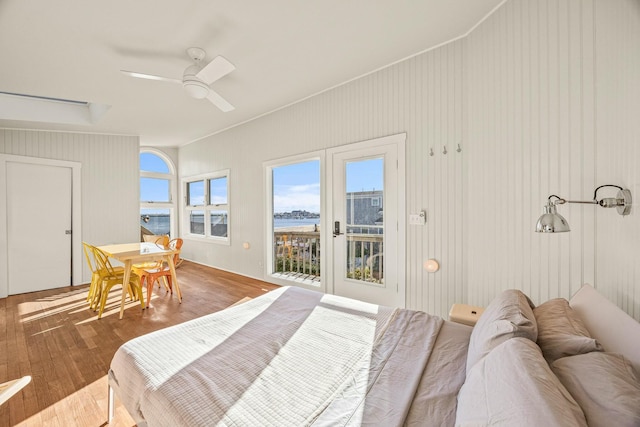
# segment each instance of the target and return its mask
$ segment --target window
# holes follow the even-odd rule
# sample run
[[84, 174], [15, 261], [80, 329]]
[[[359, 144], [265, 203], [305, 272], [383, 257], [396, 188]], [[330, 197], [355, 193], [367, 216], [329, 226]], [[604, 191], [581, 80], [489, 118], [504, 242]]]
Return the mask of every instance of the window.
[[271, 232], [269, 238], [271, 247], [269, 272], [272, 276], [283, 281], [292, 280], [313, 287], [320, 287], [320, 276], [321, 255], [320, 240], [320, 159], [297, 157], [283, 164], [274, 164], [266, 169], [271, 187], [270, 202]]
[[157, 150], [147, 148], [140, 151], [140, 223], [143, 233], [174, 235], [174, 209], [175, 175], [174, 168], [169, 158], [163, 153]]
[[228, 171], [222, 171], [217, 173], [186, 179], [184, 183], [186, 206], [188, 222], [186, 228], [192, 236], [202, 236], [229, 243], [229, 214], [228, 191]]

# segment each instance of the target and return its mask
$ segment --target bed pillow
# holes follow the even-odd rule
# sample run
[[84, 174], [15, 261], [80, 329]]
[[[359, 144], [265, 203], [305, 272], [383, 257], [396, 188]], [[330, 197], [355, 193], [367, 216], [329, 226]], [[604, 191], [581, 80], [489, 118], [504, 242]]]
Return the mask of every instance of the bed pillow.
[[533, 305], [527, 296], [519, 290], [511, 289], [502, 292], [490, 303], [480, 317], [472, 332], [467, 355], [466, 372], [468, 374], [473, 365], [487, 355], [491, 350], [510, 338], [517, 337], [524, 337], [535, 342], [537, 338], [537, 326], [532, 309]]
[[538, 346], [531, 340], [524, 338], [514, 338], [502, 343], [472, 367], [459, 393], [456, 414], [456, 426], [567, 426], [587, 426], [586, 420], [580, 407], [554, 374], [542, 355]]
[[601, 345], [591, 337], [588, 331], [567, 300], [562, 298], [556, 298], [548, 301], [540, 305], [533, 310], [538, 328], [537, 342], [541, 349], [545, 358], [550, 363], [559, 358], [596, 351], [602, 351]]
[[640, 379], [629, 361], [618, 353], [592, 352], [590, 353], [562, 358], [555, 361], [551, 366], [556, 375], [582, 408], [589, 426], [640, 426]]

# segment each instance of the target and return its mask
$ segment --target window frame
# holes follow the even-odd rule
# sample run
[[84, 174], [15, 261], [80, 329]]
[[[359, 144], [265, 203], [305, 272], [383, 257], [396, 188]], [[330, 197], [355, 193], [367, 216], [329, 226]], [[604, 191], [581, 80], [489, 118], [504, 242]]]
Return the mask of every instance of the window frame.
[[[219, 170], [219, 171], [182, 178], [181, 188], [183, 192], [182, 203], [183, 214], [182, 229], [184, 238], [204, 240], [214, 243], [228, 245], [231, 243], [231, 217], [230, 194], [231, 190], [230, 179], [230, 169]], [[226, 203], [211, 203], [210, 184], [211, 180], [226, 178]], [[226, 236], [215, 236], [211, 234], [211, 212], [226, 212], [227, 224], [227, 229]], [[204, 204], [190, 205], [189, 202], [190, 195], [189, 190], [189, 184], [203, 180], [204, 200]], [[193, 211], [204, 211], [204, 234], [197, 234], [191, 232], [190, 218]]]
[[[263, 162], [263, 170], [265, 190], [264, 195], [265, 239], [265, 250], [263, 268], [263, 274], [273, 283], [283, 286], [296, 286], [317, 291], [326, 292], [327, 286], [327, 262], [321, 262], [320, 267], [321, 271], [319, 283], [282, 277], [274, 271], [274, 260], [276, 256], [273, 249], [274, 229], [273, 216], [274, 212], [273, 169], [280, 167], [313, 161], [318, 161], [320, 166], [319, 174], [320, 190], [320, 243], [325, 249], [331, 242], [327, 239], [330, 221], [326, 211], [325, 195], [327, 183], [325, 171], [325, 149], [301, 154], [279, 158]], [[320, 257], [324, 257], [329, 252], [325, 251]]]
[[[170, 236], [176, 236], [176, 226], [177, 222], [176, 213], [177, 187], [176, 168], [170, 157], [165, 153], [160, 150], [150, 147], [141, 147], [139, 151], [139, 156], [146, 152], [157, 156], [164, 161], [168, 168], [169, 172], [165, 173], [146, 171], [142, 170], [140, 164], [138, 165], [139, 173], [139, 194], [140, 212], [144, 209], [168, 209], [170, 217]], [[140, 191], [140, 178], [149, 178], [169, 180], [169, 202], [142, 201]]]

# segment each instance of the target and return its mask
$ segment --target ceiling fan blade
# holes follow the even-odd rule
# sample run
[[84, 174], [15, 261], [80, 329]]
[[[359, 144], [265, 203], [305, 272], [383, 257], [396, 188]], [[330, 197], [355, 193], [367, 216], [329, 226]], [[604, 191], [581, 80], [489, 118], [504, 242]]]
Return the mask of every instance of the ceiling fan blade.
[[236, 108], [216, 92], [210, 89], [209, 93], [206, 98], [211, 102], [217, 107], [224, 112], [228, 112], [233, 110]]
[[183, 84], [181, 80], [153, 75], [130, 71], [124, 70], [119, 70], [123, 73], [130, 76], [138, 78], [154, 80], [162, 81], [166, 81]]
[[225, 58], [221, 56], [217, 56], [197, 73], [196, 77], [203, 81], [208, 85], [219, 79], [234, 70], [235, 70], [235, 66]]

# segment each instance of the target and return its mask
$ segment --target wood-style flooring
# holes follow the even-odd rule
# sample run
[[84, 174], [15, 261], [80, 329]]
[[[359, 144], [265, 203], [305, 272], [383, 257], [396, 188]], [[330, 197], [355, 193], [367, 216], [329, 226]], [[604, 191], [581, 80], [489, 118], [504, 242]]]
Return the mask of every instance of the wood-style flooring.
[[[113, 355], [120, 345], [137, 336], [221, 310], [247, 297], [254, 298], [278, 286], [272, 284], [185, 261], [176, 272], [183, 295], [182, 304], [162, 288], [155, 287], [150, 308], [142, 311], [138, 302], [128, 301], [123, 319], [118, 319], [121, 291], [119, 286], [114, 287], [106, 311], [101, 320], [89, 309], [86, 300], [88, 285], [63, 288], [12, 296], [0, 300], [0, 383], [26, 375], [32, 375], [32, 382], [0, 408], [0, 426], [107, 426], [107, 372]], [[131, 426], [136, 425], [116, 398], [116, 416], [111, 426]]]

